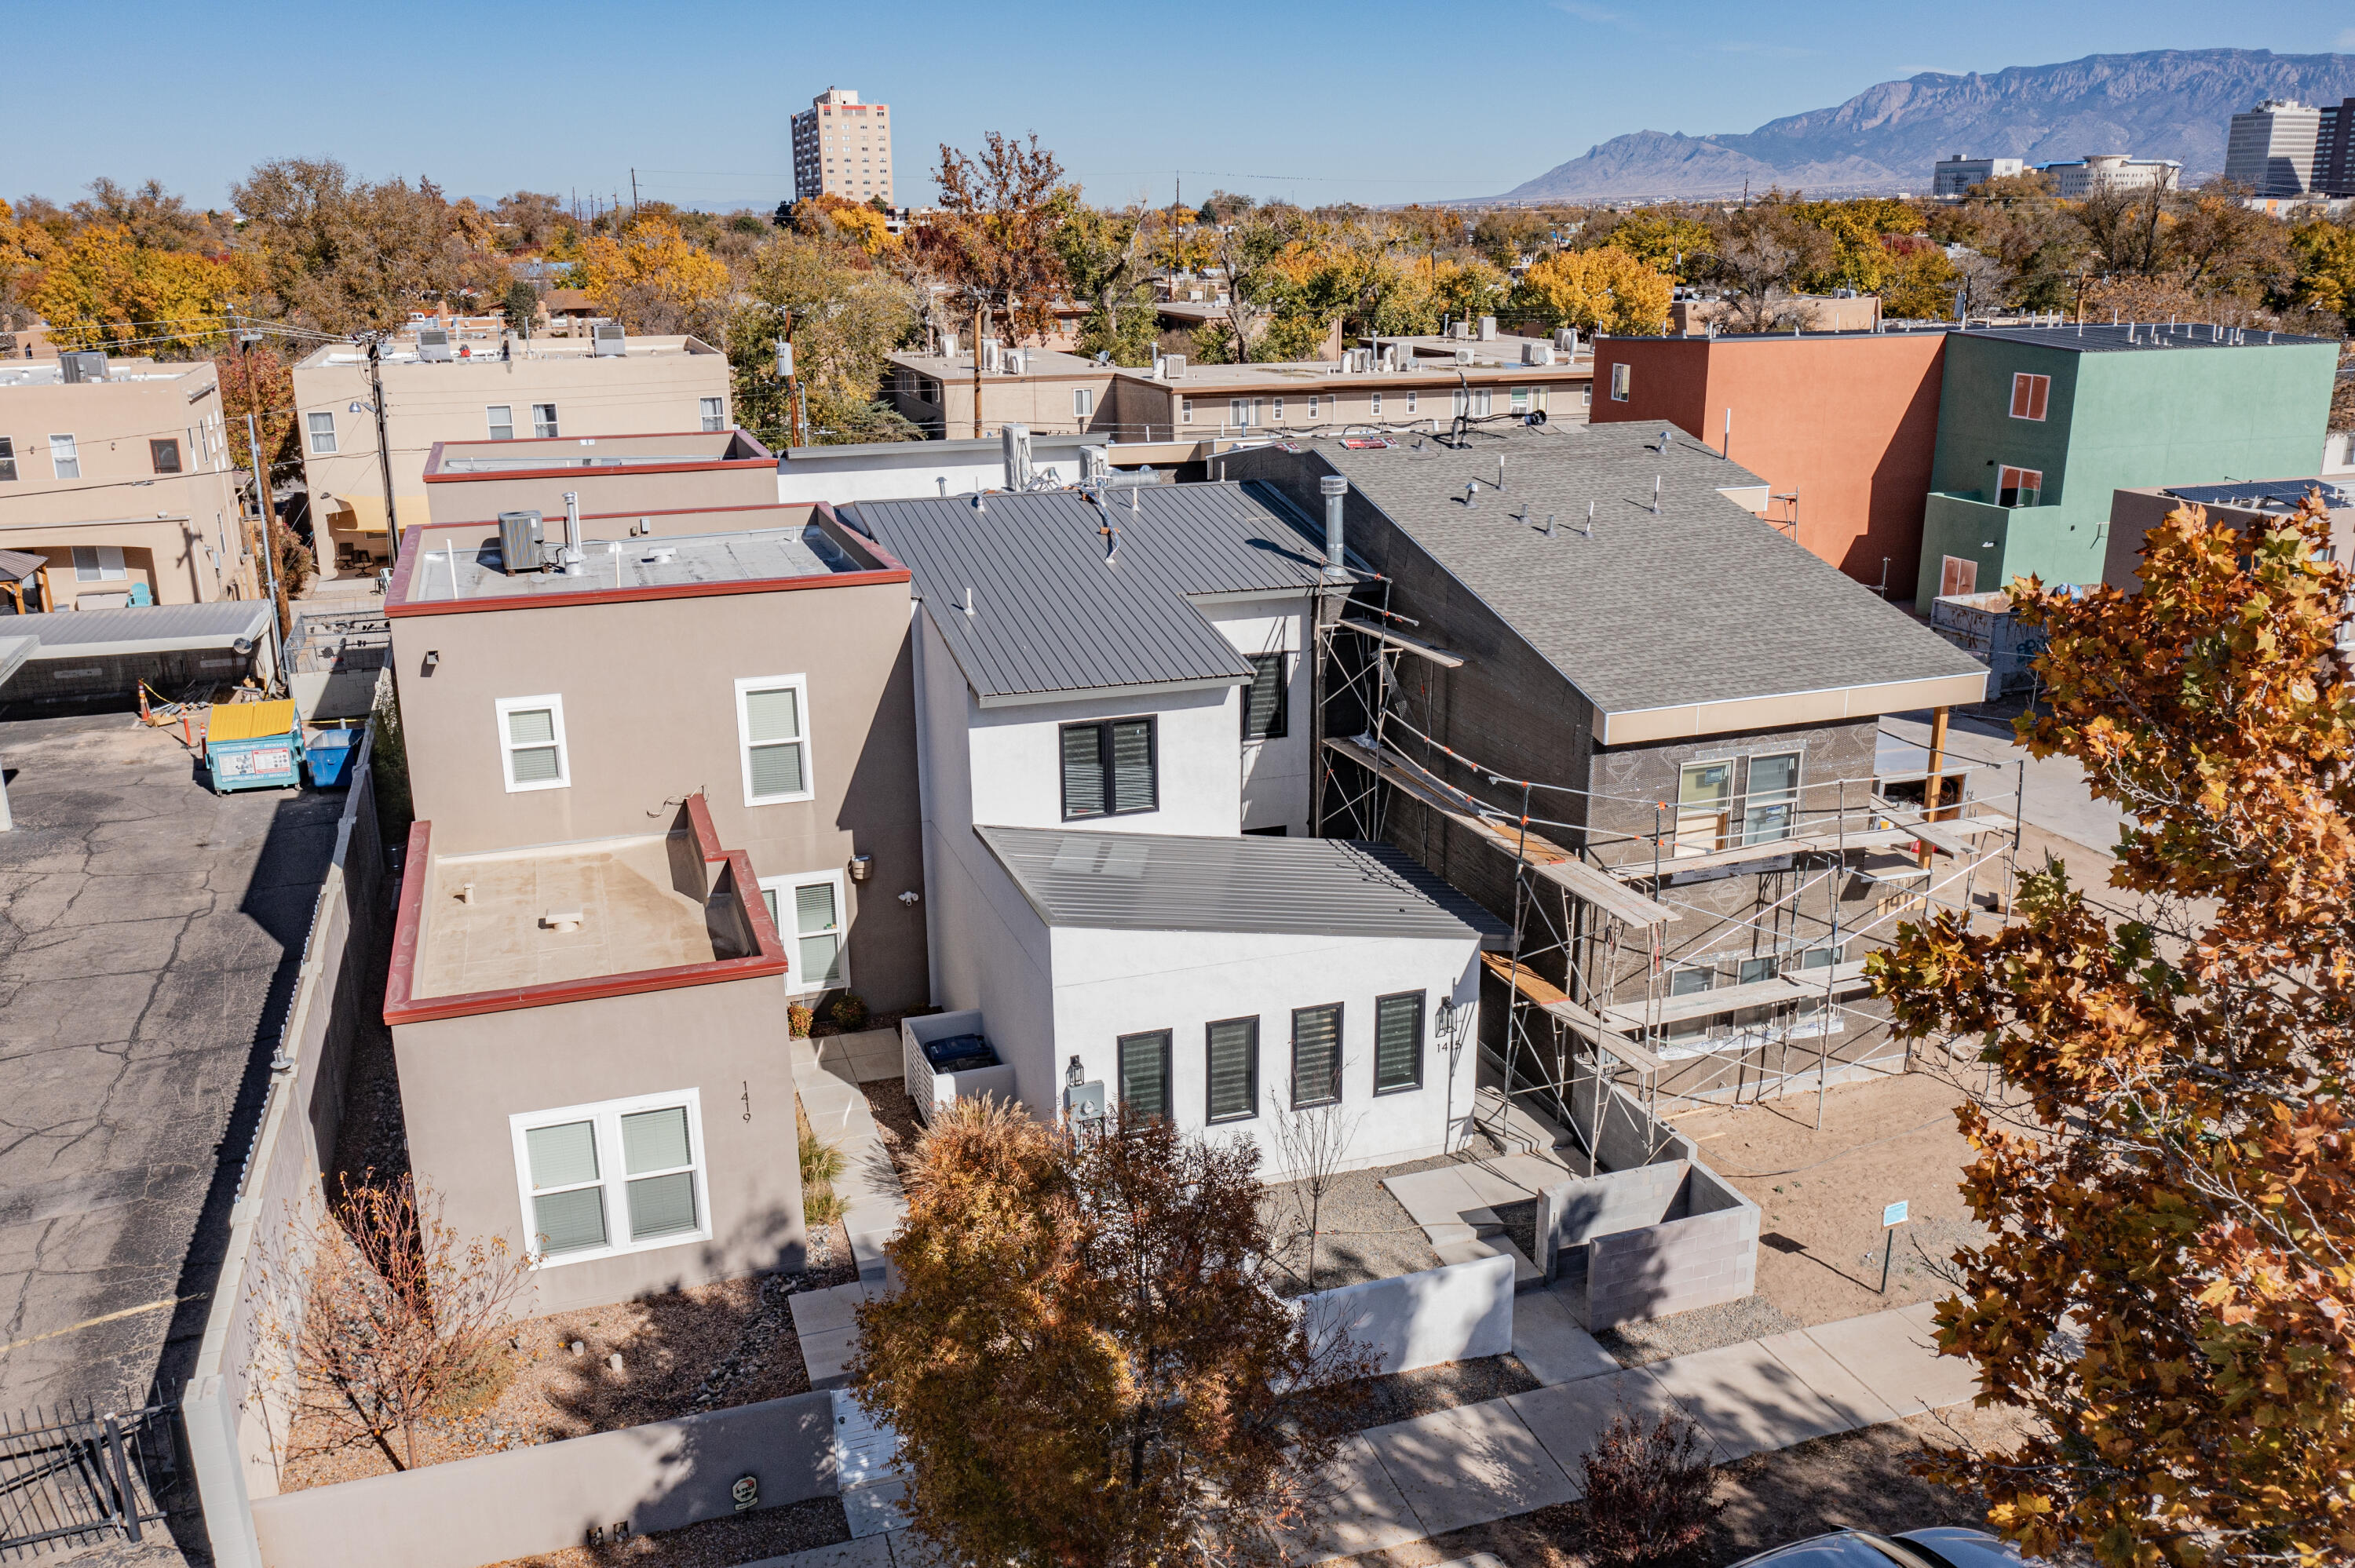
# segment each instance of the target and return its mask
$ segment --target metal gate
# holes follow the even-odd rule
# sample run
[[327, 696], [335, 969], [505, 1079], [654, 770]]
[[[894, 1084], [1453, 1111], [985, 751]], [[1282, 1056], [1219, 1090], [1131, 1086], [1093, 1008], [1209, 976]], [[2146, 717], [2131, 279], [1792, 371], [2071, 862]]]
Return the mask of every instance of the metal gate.
[[161, 1499], [176, 1470], [177, 1449], [173, 1432], [174, 1409], [165, 1404], [128, 1413], [98, 1413], [92, 1404], [69, 1402], [66, 1405], [0, 1417], [0, 1559], [16, 1561], [44, 1547], [117, 1536], [141, 1541], [144, 1526], [165, 1519]]

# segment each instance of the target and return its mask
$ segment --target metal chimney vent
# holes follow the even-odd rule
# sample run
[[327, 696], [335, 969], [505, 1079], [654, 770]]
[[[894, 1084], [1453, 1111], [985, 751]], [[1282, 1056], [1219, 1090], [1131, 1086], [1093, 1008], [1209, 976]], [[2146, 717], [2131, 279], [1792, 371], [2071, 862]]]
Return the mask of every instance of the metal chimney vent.
[[593, 356], [624, 356], [626, 350], [626, 334], [619, 323], [600, 323], [591, 327], [591, 351]]
[[418, 357], [421, 362], [452, 362], [454, 356], [449, 331], [438, 328], [421, 328], [417, 334]]
[[108, 357], [102, 351], [77, 351], [59, 355], [62, 380], [69, 385], [106, 380], [109, 374]]
[[508, 575], [546, 569], [551, 563], [551, 554], [543, 542], [541, 512], [530, 510], [500, 513], [498, 518], [502, 569]]

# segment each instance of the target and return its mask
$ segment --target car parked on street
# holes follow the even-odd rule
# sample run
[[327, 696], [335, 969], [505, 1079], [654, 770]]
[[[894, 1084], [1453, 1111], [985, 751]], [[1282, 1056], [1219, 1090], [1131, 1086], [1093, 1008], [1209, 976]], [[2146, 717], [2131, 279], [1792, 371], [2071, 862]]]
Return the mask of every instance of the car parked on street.
[[1984, 1531], [1956, 1527], [1933, 1527], [1888, 1537], [1859, 1531], [1836, 1531], [1779, 1547], [1743, 1559], [1730, 1568], [2015, 1568], [2023, 1562], [2016, 1548]]

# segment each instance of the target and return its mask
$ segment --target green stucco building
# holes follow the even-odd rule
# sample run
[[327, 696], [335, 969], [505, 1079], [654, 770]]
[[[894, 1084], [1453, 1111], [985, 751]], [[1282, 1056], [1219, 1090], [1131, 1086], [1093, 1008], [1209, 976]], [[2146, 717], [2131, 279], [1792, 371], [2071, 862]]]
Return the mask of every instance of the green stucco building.
[[1924, 610], [1939, 593], [1986, 591], [2033, 574], [2049, 585], [2101, 581], [2112, 495], [2118, 489], [2307, 475], [2321, 461], [2339, 345], [2336, 341], [2211, 327], [2201, 324], [1973, 328], [1947, 334], [1931, 490], [1925, 503], [1917, 605]]

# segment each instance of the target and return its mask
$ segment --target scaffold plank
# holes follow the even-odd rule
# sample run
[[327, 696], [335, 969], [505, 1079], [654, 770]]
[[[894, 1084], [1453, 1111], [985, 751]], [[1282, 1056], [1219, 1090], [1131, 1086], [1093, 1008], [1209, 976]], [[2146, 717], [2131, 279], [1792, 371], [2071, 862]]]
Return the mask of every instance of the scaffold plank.
[[1446, 668], [1459, 668], [1465, 662], [1463, 658], [1418, 641], [1389, 630], [1359, 620], [1344, 618], [1337, 623], [1340, 627], [1395, 646]]

